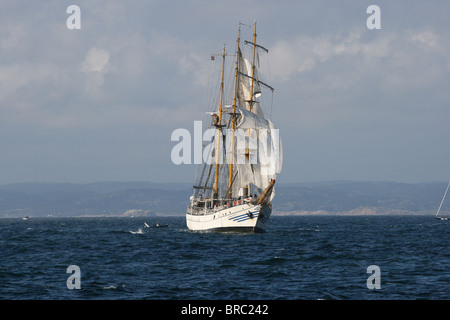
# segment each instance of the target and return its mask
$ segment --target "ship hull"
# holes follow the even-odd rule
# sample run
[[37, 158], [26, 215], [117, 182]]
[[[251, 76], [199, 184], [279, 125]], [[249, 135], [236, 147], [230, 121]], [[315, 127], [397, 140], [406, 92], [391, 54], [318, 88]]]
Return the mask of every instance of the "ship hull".
[[254, 232], [265, 232], [267, 223], [271, 214], [271, 206], [268, 205], [261, 207], [260, 203], [256, 205], [248, 203], [244, 203], [230, 208], [225, 208], [218, 210], [206, 210], [194, 212], [189, 207], [186, 217], [186, 222], [188, 229], [196, 231], [221, 231]]

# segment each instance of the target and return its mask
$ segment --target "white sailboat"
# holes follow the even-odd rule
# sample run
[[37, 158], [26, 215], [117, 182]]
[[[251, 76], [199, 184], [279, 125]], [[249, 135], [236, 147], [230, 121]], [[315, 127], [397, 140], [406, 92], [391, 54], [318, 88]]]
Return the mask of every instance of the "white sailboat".
[[441, 220], [447, 220], [450, 218], [447, 216], [440, 216], [440, 211], [441, 209], [447, 194], [450, 186], [450, 182], [449, 182], [446, 189], [443, 197], [441, 201], [438, 209], [436, 213], [435, 218]]
[[222, 67], [219, 105], [217, 111], [211, 113], [212, 121], [212, 127], [216, 129], [214, 139], [211, 144], [208, 156], [210, 160], [198, 168], [198, 172], [194, 187], [194, 191], [187, 209], [186, 220], [187, 227], [192, 230], [232, 230], [260, 232], [265, 230], [272, 211], [271, 201], [275, 195], [274, 185], [277, 174], [281, 173], [282, 163], [282, 145], [278, 131], [270, 120], [266, 119], [261, 107], [259, 98], [262, 94], [261, 86], [274, 91], [271, 87], [259, 79], [258, 69], [254, 62], [258, 56], [258, 50], [269, 51], [256, 43], [256, 21], [254, 27], [253, 41], [244, 42], [252, 47], [252, 57], [250, 61], [244, 57], [240, 48], [240, 25], [238, 35], [235, 63], [234, 82], [232, 105], [224, 106], [224, 73], [226, 52], [224, 47], [222, 55]]

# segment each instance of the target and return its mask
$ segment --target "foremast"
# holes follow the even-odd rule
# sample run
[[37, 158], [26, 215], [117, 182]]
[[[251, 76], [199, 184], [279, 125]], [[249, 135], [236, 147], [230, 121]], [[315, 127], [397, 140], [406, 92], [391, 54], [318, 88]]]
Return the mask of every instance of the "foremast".
[[231, 128], [230, 153], [228, 185], [227, 198], [232, 199], [232, 186], [234, 178], [233, 179], [234, 171], [234, 135], [236, 127], [236, 115], [237, 100], [238, 84], [239, 62], [240, 38], [240, 29], [241, 25], [239, 25], [238, 32], [237, 44], [236, 53], [235, 67], [234, 84], [234, 88], [232, 108], [231, 119]]
[[[245, 77], [249, 78], [251, 80], [250, 85], [249, 99], [245, 102], [248, 102], [248, 106], [247, 110], [254, 113], [253, 109], [254, 103], [257, 102], [255, 95], [255, 82], [263, 85], [267, 87], [273, 91], [273, 88], [266, 84], [260, 81], [256, 77], [256, 49], [257, 47], [263, 50], [268, 54], [268, 49], [262, 46], [257, 44], [256, 40], [257, 36], [256, 29], [256, 21], [254, 21], [253, 34], [253, 41], [244, 41], [244, 43], [252, 46], [252, 56], [251, 71], [251, 75], [240, 73], [238, 68], [239, 62], [239, 58], [240, 50], [239, 46], [240, 32], [240, 25], [239, 28], [238, 38], [236, 65], [235, 84], [235, 88], [234, 97], [238, 96], [237, 95], [238, 79], [238, 74]], [[262, 198], [266, 198], [267, 193], [271, 193], [275, 180], [271, 181], [264, 191], [258, 201], [259, 204]], [[249, 192], [249, 186], [245, 185], [243, 188], [243, 197], [247, 199]], [[244, 155], [247, 160], [250, 160], [250, 150], [251, 149], [247, 148]], [[233, 119], [235, 122], [235, 116], [236, 100], [233, 100]], [[230, 184], [229, 185], [229, 192], [231, 192], [232, 170], [230, 170], [229, 177]], [[251, 135], [251, 130], [249, 127], [247, 130], [247, 135], [250, 139]], [[231, 165], [229, 169], [232, 169]], [[233, 130], [234, 133], [234, 127]]]
[[[246, 44], [250, 44], [253, 46], [252, 55], [252, 68], [251, 79], [250, 94], [250, 98], [248, 107], [249, 107], [248, 111], [252, 112], [254, 101], [255, 103], [254, 97], [253, 99], [254, 93], [255, 71], [255, 66], [256, 46], [257, 48], [256, 39], [257, 36], [256, 31], [256, 22], [255, 20], [254, 25], [253, 42], [251, 42], [245, 41]], [[243, 195], [245, 199], [248, 195], [248, 189], [249, 189], [248, 185], [247, 185], [243, 187]], [[245, 157], [248, 161], [250, 158], [250, 152], [249, 148], [246, 149]], [[250, 129], [251, 128], [247, 129], [247, 134], [249, 138], [251, 136], [250, 132]], [[268, 50], [264, 48], [264, 50], [266, 50], [267, 51]]]
[[219, 157], [220, 151], [219, 153], [220, 145], [220, 137], [222, 133], [222, 124], [223, 102], [224, 82], [224, 78], [225, 56], [226, 56], [225, 52], [225, 48], [224, 46], [222, 56], [222, 69], [221, 76], [220, 95], [218, 112], [217, 121], [214, 125], [215, 125], [217, 129], [216, 144], [216, 154], [215, 173], [213, 189], [214, 191], [213, 195], [213, 199], [218, 199], [219, 170]]

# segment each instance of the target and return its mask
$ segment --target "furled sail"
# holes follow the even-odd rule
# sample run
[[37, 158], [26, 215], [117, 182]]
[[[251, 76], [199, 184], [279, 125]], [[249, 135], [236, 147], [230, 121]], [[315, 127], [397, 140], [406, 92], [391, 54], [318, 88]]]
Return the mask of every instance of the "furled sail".
[[250, 110], [254, 113], [259, 115], [264, 116], [260, 106], [256, 99], [261, 96], [261, 91], [259, 83], [257, 80], [258, 79], [257, 70], [255, 66], [255, 74], [253, 84], [253, 97], [250, 97], [251, 86], [252, 78], [252, 68], [251, 64], [247, 59], [243, 57], [241, 52], [239, 49], [239, 81], [238, 96], [241, 107], [245, 107], [245, 109]]
[[237, 108], [239, 114], [237, 126], [235, 133], [236, 141], [235, 140], [236, 150], [235, 162], [237, 167], [239, 180], [236, 187], [240, 188], [248, 184], [252, 184], [259, 189], [259, 193], [267, 187], [271, 180], [276, 178], [276, 174], [281, 173], [282, 163], [282, 146], [281, 139], [277, 130], [271, 121], [259, 115], [242, 108]]
[[[281, 139], [277, 130], [271, 121], [265, 118], [258, 99], [262, 95], [260, 83], [274, 90], [271, 87], [261, 82], [259, 78], [257, 67], [244, 58], [240, 49], [238, 49], [239, 60], [239, 77], [237, 97], [239, 98], [240, 107], [236, 109], [239, 114], [237, 121], [236, 131], [235, 135], [237, 138], [235, 152], [236, 152], [235, 159], [238, 180], [234, 187], [239, 189], [252, 183], [256, 188], [256, 193], [260, 194], [281, 171], [282, 163], [282, 146]], [[274, 197], [276, 191], [272, 190], [271, 199]], [[248, 143], [241, 143], [245, 141]]]

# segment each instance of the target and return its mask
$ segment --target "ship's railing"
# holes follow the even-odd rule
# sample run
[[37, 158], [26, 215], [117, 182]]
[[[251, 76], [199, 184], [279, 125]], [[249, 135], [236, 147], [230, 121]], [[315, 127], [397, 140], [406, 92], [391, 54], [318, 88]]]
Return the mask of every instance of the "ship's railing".
[[255, 199], [251, 197], [244, 199], [213, 199], [215, 200], [207, 199], [193, 199], [187, 209], [187, 213], [193, 215], [202, 215], [211, 214], [219, 211], [224, 209], [247, 203], [252, 203]]

